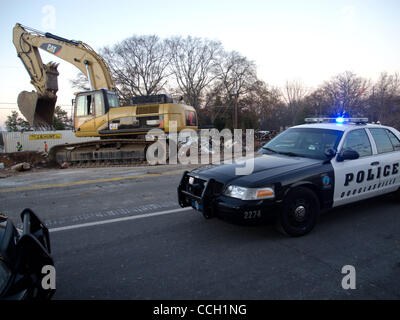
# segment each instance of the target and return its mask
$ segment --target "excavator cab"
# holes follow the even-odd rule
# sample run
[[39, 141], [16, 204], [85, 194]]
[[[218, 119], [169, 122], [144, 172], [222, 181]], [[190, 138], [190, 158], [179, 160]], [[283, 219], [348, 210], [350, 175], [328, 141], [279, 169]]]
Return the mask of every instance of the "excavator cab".
[[109, 90], [102, 89], [98, 90], [94, 90], [90, 91], [80, 92], [76, 95], [75, 102], [75, 116], [84, 116], [92, 114], [96, 114], [98, 116], [103, 115], [108, 112], [109, 109], [119, 107], [119, 102], [115, 92]]
[[115, 92], [111, 90], [101, 89], [99, 90], [94, 90], [76, 93], [74, 107], [74, 127], [75, 131], [82, 131], [95, 133], [96, 128], [105, 124], [108, 122], [107, 114], [111, 108], [119, 108], [119, 101]]

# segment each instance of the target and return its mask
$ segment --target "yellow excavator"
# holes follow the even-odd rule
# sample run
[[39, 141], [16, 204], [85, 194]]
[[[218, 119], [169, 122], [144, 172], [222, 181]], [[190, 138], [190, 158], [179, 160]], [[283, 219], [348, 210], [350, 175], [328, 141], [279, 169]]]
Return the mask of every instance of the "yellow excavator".
[[198, 126], [197, 114], [194, 108], [174, 99], [168, 95], [159, 95], [132, 97], [130, 106], [120, 106], [115, 87], [108, 65], [90, 46], [80, 41], [69, 40], [49, 33], [44, 33], [17, 23], [13, 30], [13, 41], [18, 55], [30, 76], [32, 84], [36, 90], [31, 92], [24, 91], [19, 94], [17, 102], [20, 110], [31, 126], [37, 129], [51, 129], [57, 97], [58, 85], [57, 78], [59, 74], [57, 70], [58, 64], [51, 62], [43, 64], [40, 54], [39, 49], [46, 51], [76, 66], [88, 79], [90, 91], [76, 93], [74, 101], [74, 129], [76, 137], [100, 137], [100, 140], [56, 146], [50, 150], [50, 159], [62, 163], [75, 164], [88, 166], [101, 164], [106, 165], [114, 165], [127, 164], [145, 160], [146, 149], [153, 142], [144, 140], [145, 135], [152, 129], [157, 128], [162, 129], [168, 138], [170, 120], [176, 122], [178, 132], [184, 129], [192, 129], [197, 130]]

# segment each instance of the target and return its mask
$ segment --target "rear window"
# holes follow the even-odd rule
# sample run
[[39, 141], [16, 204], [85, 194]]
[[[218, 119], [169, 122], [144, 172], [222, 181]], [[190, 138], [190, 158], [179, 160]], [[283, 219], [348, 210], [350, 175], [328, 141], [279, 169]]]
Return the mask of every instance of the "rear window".
[[396, 137], [394, 133], [389, 130], [387, 130], [388, 135], [390, 140], [391, 141], [393, 146], [396, 151], [400, 151], [400, 140]]

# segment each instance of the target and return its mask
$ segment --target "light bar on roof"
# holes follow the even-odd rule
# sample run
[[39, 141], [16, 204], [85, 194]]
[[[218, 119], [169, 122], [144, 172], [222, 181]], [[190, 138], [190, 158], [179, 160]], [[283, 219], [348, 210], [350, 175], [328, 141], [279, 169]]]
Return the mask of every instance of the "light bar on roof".
[[368, 123], [368, 118], [347, 118], [343, 117], [331, 118], [321, 118], [318, 117], [314, 118], [306, 118], [305, 121], [307, 123], [336, 123], [340, 124], [347, 123], [364, 124]]

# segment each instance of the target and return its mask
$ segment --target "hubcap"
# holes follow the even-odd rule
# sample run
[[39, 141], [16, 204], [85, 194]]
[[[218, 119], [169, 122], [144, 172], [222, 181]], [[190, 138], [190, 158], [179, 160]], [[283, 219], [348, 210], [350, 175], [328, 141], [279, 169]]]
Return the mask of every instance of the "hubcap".
[[306, 214], [306, 210], [304, 206], [301, 205], [297, 207], [294, 212], [295, 218], [296, 220], [300, 222], [304, 220]]

